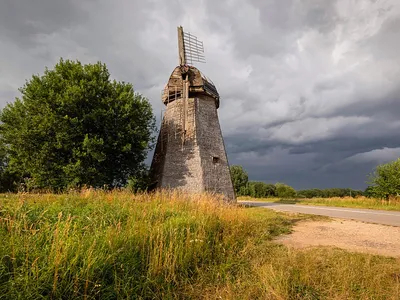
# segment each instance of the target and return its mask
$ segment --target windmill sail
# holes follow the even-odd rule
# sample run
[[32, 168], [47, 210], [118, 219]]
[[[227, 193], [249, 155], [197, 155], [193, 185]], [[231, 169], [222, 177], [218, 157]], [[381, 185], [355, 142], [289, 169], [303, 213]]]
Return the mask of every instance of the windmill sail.
[[193, 62], [205, 63], [204, 46], [202, 41], [199, 41], [197, 37], [188, 32], [184, 32], [181, 26], [178, 29], [178, 43], [179, 51], [180, 65], [184, 65], [188, 64], [193, 65]]
[[205, 63], [204, 49], [203, 42], [198, 40], [197, 37], [189, 33], [184, 32], [184, 40], [185, 54], [186, 62], [189, 64], [193, 64], [193, 62], [196, 62]]

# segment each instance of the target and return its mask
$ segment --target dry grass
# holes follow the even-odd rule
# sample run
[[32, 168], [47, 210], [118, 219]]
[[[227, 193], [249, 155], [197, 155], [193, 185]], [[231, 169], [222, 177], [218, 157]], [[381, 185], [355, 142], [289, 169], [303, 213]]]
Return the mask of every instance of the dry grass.
[[351, 197], [347, 197], [317, 198], [297, 199], [299, 198], [292, 199], [270, 198], [262, 198], [240, 197], [239, 200], [248, 201], [255, 201], [272, 202], [292, 204], [312, 205], [329, 206], [341, 207], [358, 208], [374, 209], [385, 210], [400, 211], [400, 198], [394, 198], [388, 201], [360, 196], [355, 198]]
[[303, 251], [293, 251], [271, 241], [275, 236], [289, 232], [294, 221], [292, 217], [264, 209], [229, 206], [210, 195], [191, 196], [177, 192], [136, 195], [121, 191], [106, 192], [88, 190], [81, 192], [61, 195], [41, 194], [0, 195], [0, 299], [125, 299], [129, 298], [150, 299], [189, 298], [222, 299], [399, 299], [400, 262], [394, 259], [369, 255], [355, 254], [333, 249], [318, 249]]

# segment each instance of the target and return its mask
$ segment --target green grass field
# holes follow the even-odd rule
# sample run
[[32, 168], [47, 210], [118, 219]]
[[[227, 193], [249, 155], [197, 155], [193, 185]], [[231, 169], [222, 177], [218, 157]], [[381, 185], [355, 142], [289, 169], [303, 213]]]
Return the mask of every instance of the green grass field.
[[281, 234], [289, 233], [293, 224], [307, 217], [291, 217], [265, 209], [249, 208], [225, 205], [209, 195], [190, 196], [176, 192], [166, 192], [149, 195], [134, 195], [123, 191], [105, 192], [88, 190], [83, 192], [59, 195], [9, 194], [0, 195], [0, 299], [232, 299], [400, 299], [400, 259], [345, 252], [338, 249], [320, 248], [296, 251], [274, 243], [272, 239]]
[[341, 207], [358, 208], [385, 210], [400, 211], [400, 199], [393, 199], [389, 201], [382, 200], [364, 197], [359, 197], [355, 198], [351, 197], [344, 197], [320, 198], [300, 199], [296, 198], [292, 199], [270, 198], [259, 198], [243, 197], [239, 197], [239, 200], [248, 201], [252, 201], [271, 202], [291, 204], [312, 205]]

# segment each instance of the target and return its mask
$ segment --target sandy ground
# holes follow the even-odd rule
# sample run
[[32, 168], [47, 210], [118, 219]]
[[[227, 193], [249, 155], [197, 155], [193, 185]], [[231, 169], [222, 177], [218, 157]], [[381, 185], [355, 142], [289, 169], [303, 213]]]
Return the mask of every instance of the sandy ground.
[[355, 221], [334, 219], [329, 221], [308, 221], [300, 222], [295, 226], [292, 234], [279, 237], [276, 242], [282, 243], [290, 247], [299, 248], [305, 248], [315, 246], [332, 246], [353, 251], [383, 255], [388, 256], [400, 257], [400, 227], [395, 227], [376, 224], [371, 224]]

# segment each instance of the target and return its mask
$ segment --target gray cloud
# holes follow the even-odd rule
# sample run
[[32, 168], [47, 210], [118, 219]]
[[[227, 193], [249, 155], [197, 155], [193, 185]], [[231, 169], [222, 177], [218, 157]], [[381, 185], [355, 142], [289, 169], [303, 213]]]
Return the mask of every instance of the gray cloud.
[[177, 63], [176, 26], [183, 25], [185, 30], [195, 33], [205, 43], [207, 64], [197, 66], [216, 83], [221, 96], [220, 119], [231, 164], [242, 164], [248, 171], [251, 179], [273, 182], [284, 181], [298, 188], [346, 186], [364, 189], [367, 175], [376, 164], [391, 160], [399, 154], [400, 143], [397, 138], [400, 127], [398, 116], [400, 112], [400, 58], [397, 54], [400, 49], [400, 41], [396, 38], [400, 28], [400, 3], [395, 0], [380, 1], [362, 0], [353, 1], [285, 0], [236, 0], [183, 2], [179, 0], [166, 1], [46, 0], [4, 0], [0, 4], [0, 108], [18, 96], [18, 88], [34, 73], [42, 73], [45, 66], [51, 67], [61, 57], [80, 60], [86, 64], [100, 60], [108, 66], [114, 79], [132, 82], [136, 90], [149, 98], [158, 119], [164, 107], [160, 100], [160, 92]]
[[29, 1], [19, 0], [3, 0], [1, 4], [0, 17], [0, 31], [3, 37], [7, 37], [21, 46], [28, 47], [35, 43], [35, 39], [38, 35], [45, 34], [50, 34], [65, 28], [68, 28], [84, 21], [88, 16], [88, 11], [84, 10], [77, 0], [33, 0]]

